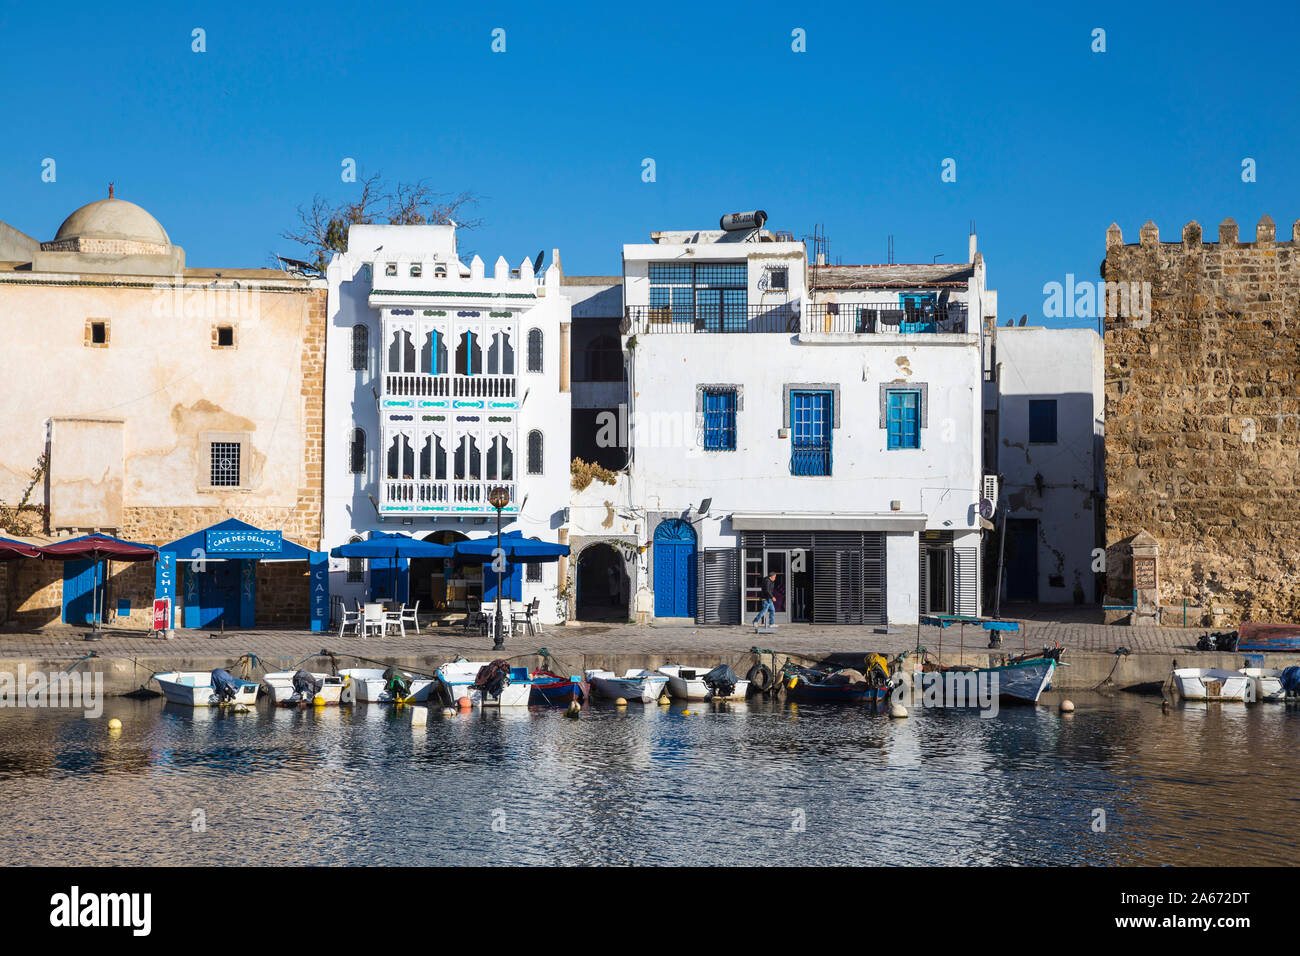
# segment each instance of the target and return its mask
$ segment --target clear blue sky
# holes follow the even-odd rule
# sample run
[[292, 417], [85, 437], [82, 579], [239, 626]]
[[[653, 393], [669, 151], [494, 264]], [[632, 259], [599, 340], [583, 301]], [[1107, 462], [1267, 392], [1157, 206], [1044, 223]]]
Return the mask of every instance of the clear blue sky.
[[[501, 252], [513, 263], [559, 246], [568, 273], [618, 273], [623, 242], [643, 242], [654, 228], [712, 228], [722, 213], [763, 207], [772, 227], [803, 236], [824, 223], [834, 260], [884, 262], [890, 233], [900, 262], [964, 261], [970, 220], [974, 220], [1004, 321], [1025, 312], [1041, 323], [1044, 282], [1097, 276], [1107, 225], [1117, 220], [1130, 242], [1150, 217], [1168, 240], [1195, 217], [1212, 237], [1222, 217], [1233, 215], [1248, 239], [1263, 212], [1273, 216], [1283, 239], [1300, 213], [1296, 3], [887, 4], [694, 3], [468, 4], [322, 2], [291, 4], [6, 3], [0, 6], [0, 77], [6, 94], [0, 136], [0, 220], [47, 240], [67, 213], [117, 184], [117, 195], [149, 208], [196, 266], [265, 266], [270, 253], [297, 254], [280, 235], [315, 193], [342, 199], [352, 190], [338, 175], [345, 156], [392, 180], [426, 178], [443, 190], [479, 192], [484, 227], [461, 241], [491, 261]], [[207, 53], [191, 52], [191, 30], [206, 30]], [[506, 30], [506, 53], [491, 52], [492, 29]], [[791, 52], [793, 29], [806, 30], [807, 53]], [[1106, 30], [1106, 53], [1091, 52], [1093, 28]], [[46, 156], [58, 162], [55, 184], [40, 179]], [[941, 182], [941, 163], [955, 158], [957, 182]], [[1257, 182], [1242, 183], [1241, 162], [1257, 162]], [[656, 160], [657, 182], [641, 181], [645, 157]]]

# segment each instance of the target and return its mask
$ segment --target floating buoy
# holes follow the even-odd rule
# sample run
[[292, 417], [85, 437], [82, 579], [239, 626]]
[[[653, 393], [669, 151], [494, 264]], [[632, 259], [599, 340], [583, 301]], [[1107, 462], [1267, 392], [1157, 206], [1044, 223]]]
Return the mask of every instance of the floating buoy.
[[900, 704], [894, 704], [890, 712], [891, 718], [907, 718], [909, 715], [907, 708], [903, 704], [899, 703]]
[[581, 713], [581, 705], [575, 700], [571, 701], [566, 709], [566, 717], [573, 718], [578, 718]]
[[1071, 700], [1065, 699], [1060, 702], [1059, 708], [1061, 713], [1072, 713], [1076, 709], [1074, 704]]
[[624, 698], [620, 697], [614, 701], [615, 705], [619, 707], [623, 707], [627, 706], [628, 701]]
[[694, 712], [688, 709], [684, 709], [681, 713], [683, 717], [684, 716], [691, 716]]
[[443, 716], [453, 716], [456, 712], [453, 708], [449, 707], [444, 707], [441, 712]]
[[793, 690], [797, 686], [798, 682], [798, 677], [796, 676], [790, 678], [787, 685], [788, 689]]
[[664, 694], [659, 697], [658, 701], [659, 705], [664, 706], [669, 706], [671, 703], [671, 699], [668, 694]]
[[319, 707], [326, 706], [326, 701], [324, 697], [320, 695], [316, 695], [313, 699], [312, 703], [314, 707]]
[[120, 731], [122, 728], [122, 724], [120, 720], [116, 718], [111, 718], [108, 722], [107, 726], [110, 731]]
[[460, 709], [464, 710], [472, 708], [472, 699], [468, 697], [460, 697], [457, 702]]

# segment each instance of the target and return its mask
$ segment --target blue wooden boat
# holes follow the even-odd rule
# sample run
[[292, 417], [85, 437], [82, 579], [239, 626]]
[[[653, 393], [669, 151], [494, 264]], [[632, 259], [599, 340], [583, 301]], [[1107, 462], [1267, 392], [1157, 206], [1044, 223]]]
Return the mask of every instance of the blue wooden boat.
[[1238, 631], [1236, 649], [1242, 651], [1284, 651], [1293, 652], [1300, 651], [1300, 625], [1266, 624], [1243, 622]]
[[797, 703], [829, 703], [878, 704], [884, 701], [891, 688], [876, 681], [857, 680], [850, 681], [841, 676], [842, 672], [817, 670], [809, 668], [792, 668], [787, 672], [786, 685], [787, 700]]
[[585, 701], [587, 693], [587, 684], [577, 676], [564, 677], [545, 670], [537, 670], [532, 675], [531, 696], [529, 701], [531, 705], [566, 705], [574, 701], [581, 703]]

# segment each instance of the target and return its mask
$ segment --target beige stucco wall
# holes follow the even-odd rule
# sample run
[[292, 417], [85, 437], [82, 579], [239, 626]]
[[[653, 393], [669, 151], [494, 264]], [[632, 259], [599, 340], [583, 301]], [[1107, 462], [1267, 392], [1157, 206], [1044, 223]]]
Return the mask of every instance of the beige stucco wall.
[[50, 424], [49, 498], [51, 505], [50, 524], [54, 526], [81, 528], [119, 527], [121, 523], [124, 462], [124, 423], [120, 420], [104, 420], [56, 418]]

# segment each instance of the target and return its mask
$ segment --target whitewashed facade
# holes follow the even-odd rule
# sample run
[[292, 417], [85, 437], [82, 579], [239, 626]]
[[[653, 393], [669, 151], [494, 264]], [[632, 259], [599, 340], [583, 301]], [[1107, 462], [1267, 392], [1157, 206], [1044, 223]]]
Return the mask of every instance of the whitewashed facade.
[[[467, 265], [458, 259], [455, 226], [351, 226], [346, 253], [336, 254], [328, 269], [329, 301], [325, 414], [324, 544], [328, 549], [383, 529], [443, 543], [496, 535], [496, 516], [487, 494], [496, 485], [510, 489], [510, 504], [502, 511], [502, 529], [547, 541], [564, 540], [569, 492], [569, 304], [561, 292], [558, 250], [541, 276], [528, 258], [513, 267], [501, 256], [490, 272], [476, 254]], [[383, 564], [331, 560], [331, 594], [349, 601], [395, 586], [398, 596], [426, 611], [455, 613], [476, 595], [489, 604], [497, 593], [492, 571], [453, 569], [439, 561], [415, 561], [393, 573]], [[515, 602], [539, 598], [542, 621], [555, 621], [563, 562], [522, 569], [501, 589]]]
[[1095, 548], [1100, 548], [1103, 504], [1104, 376], [1102, 340], [1093, 329], [1055, 329], [1013, 326], [994, 329], [995, 389], [988, 411], [996, 411], [988, 422], [995, 459], [985, 464], [1001, 476], [1001, 494], [996, 533], [987, 538], [1001, 566], [1002, 602], [1097, 603], [1104, 595], [1093, 566]]
[[983, 259], [971, 244], [971, 262], [958, 266], [809, 267], [803, 243], [760, 230], [655, 233], [653, 243], [624, 246], [624, 342], [629, 354], [629, 411], [622, 429], [632, 449], [624, 503], [606, 510], [621, 534], [637, 536], [637, 549], [627, 560], [634, 594], [628, 614], [711, 623], [748, 623], [758, 610], [760, 580], [769, 569], [778, 573], [777, 622], [910, 624], [922, 613], [980, 613], [981, 501], [982, 326], [996, 311], [996, 294], [986, 289]]

